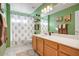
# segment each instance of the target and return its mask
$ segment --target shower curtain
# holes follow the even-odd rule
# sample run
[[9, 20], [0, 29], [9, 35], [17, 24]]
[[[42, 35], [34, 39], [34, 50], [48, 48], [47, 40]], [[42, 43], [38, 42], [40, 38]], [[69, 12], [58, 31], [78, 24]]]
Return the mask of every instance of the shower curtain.
[[[21, 43], [19, 44], [26, 42], [28, 40], [32, 40], [32, 35], [34, 32], [34, 21], [33, 17], [29, 16], [23, 16], [19, 15], [11, 14], [11, 42], [14, 44], [18, 44]], [[14, 42], [15, 43], [13, 43], [13, 42]]]

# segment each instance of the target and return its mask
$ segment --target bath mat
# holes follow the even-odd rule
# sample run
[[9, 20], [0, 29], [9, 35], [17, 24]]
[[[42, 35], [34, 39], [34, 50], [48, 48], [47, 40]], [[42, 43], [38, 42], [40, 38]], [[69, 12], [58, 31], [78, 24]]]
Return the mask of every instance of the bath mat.
[[17, 56], [38, 56], [34, 51], [33, 49], [28, 49], [30, 50], [21, 51], [17, 52], [16, 55]]

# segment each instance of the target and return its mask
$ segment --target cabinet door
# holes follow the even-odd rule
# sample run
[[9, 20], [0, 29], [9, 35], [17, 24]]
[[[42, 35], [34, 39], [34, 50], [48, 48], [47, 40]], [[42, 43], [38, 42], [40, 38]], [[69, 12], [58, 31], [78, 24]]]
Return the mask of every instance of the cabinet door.
[[59, 52], [59, 56], [70, 56], [62, 52]]
[[50, 46], [52, 48], [57, 49], [58, 44], [55, 42], [48, 40], [44, 40], [44, 44]]
[[57, 56], [57, 50], [54, 49], [46, 45], [44, 47], [44, 56]]
[[59, 51], [60, 51], [68, 55], [73, 56], [79, 56], [79, 50], [73, 48], [63, 45], [60, 44], [59, 47]]
[[43, 39], [41, 38], [37, 38], [37, 51], [39, 55], [43, 55]]
[[34, 35], [32, 38], [32, 46], [35, 51], [36, 49], [36, 37]]

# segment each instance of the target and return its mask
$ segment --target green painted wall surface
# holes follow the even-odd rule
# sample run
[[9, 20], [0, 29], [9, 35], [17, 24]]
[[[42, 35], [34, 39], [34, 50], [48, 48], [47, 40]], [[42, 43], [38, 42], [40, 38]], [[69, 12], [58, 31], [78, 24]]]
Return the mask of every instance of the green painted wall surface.
[[64, 20], [60, 23], [68, 23], [68, 33], [71, 34], [75, 34], [75, 11], [79, 10], [79, 4], [75, 5], [63, 10], [50, 15], [49, 18], [50, 18], [49, 21], [49, 32], [57, 32], [56, 27], [57, 24], [56, 19], [57, 16], [65, 16], [71, 14], [71, 22], [65, 22]]
[[6, 14], [7, 26], [7, 30], [8, 38], [6, 43], [6, 47], [10, 47], [10, 4], [7, 3], [6, 6]]

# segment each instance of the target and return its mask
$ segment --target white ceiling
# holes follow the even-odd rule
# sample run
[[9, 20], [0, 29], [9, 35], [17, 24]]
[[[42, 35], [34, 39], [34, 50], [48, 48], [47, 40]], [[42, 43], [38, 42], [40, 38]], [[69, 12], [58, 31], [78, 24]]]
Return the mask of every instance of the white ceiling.
[[11, 6], [11, 10], [20, 12], [30, 14], [34, 12], [42, 3], [12, 3], [10, 4]]

